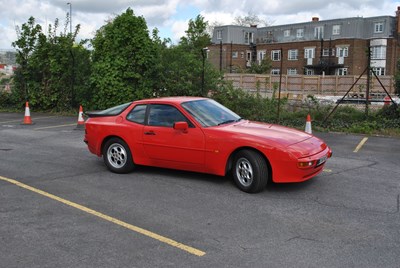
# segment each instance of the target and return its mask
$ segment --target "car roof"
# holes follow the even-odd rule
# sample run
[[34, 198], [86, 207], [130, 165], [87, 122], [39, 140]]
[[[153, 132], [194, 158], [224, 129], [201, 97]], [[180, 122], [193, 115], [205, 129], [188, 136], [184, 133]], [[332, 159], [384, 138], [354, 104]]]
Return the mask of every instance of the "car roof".
[[181, 96], [177, 96], [175, 97], [164, 97], [158, 98], [146, 99], [134, 101], [134, 103], [172, 103], [179, 104], [185, 102], [199, 100], [203, 100], [208, 98], [200, 97]]

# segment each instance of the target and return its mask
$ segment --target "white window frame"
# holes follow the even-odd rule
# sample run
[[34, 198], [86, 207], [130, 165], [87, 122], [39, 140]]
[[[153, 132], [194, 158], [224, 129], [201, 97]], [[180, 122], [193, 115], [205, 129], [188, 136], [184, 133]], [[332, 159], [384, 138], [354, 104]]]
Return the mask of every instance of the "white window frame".
[[220, 30], [217, 30], [216, 32], [216, 36], [217, 40], [222, 40], [222, 32], [224, 31]]
[[386, 59], [386, 46], [374, 46], [372, 47], [371, 48], [371, 59], [376, 60], [382, 60]]
[[347, 46], [339, 46], [338, 48], [337, 46], [336, 52], [336, 56], [339, 57], [348, 57], [349, 49], [349, 47]]
[[373, 69], [376, 75], [379, 76], [384, 76], [385, 74], [385, 68], [383, 67], [373, 67]]
[[278, 68], [274, 68], [272, 69], [271, 70], [271, 75], [279, 75], [280, 73], [280, 69]]
[[288, 51], [288, 60], [298, 60], [298, 49], [291, 49], [289, 50]]
[[246, 51], [246, 59], [247, 61], [251, 61], [252, 57], [252, 52], [250, 51]]
[[280, 61], [281, 59], [281, 50], [272, 50], [271, 53], [271, 60], [274, 61]]
[[315, 48], [305, 48], [304, 51], [304, 58], [307, 59], [311, 59], [315, 58]]
[[284, 30], [284, 37], [290, 37], [290, 31], [291, 33], [290, 29], [286, 29], [288, 30]]
[[314, 70], [309, 68], [305, 68], [304, 72], [305, 70], [305, 75], [314, 75], [315, 74]]
[[315, 39], [318, 39], [319, 40], [324, 38], [324, 26], [316, 26], [314, 29], [314, 35]]
[[262, 61], [263, 60], [267, 57], [266, 56], [267, 51], [265, 50], [261, 50], [257, 51], [257, 59], [260, 64]]
[[287, 71], [287, 75], [297, 75], [298, 73], [297, 74], [297, 69], [295, 68], [288, 68]]
[[250, 44], [254, 42], [254, 37], [253, 32], [245, 32], [244, 35], [244, 40], [246, 44]]
[[300, 28], [296, 30], [296, 37], [299, 38], [303, 38], [304, 36], [304, 29], [302, 28]]
[[341, 25], [337, 24], [339, 25], [333, 25], [332, 30], [332, 35], [340, 35], [341, 31]]
[[232, 51], [232, 58], [238, 58], [238, 51], [234, 51], [233, 53]]
[[348, 68], [340, 68], [336, 69], [336, 75], [341, 76], [348, 75]]
[[383, 33], [384, 29], [384, 22], [375, 22], [374, 25], [374, 33]]

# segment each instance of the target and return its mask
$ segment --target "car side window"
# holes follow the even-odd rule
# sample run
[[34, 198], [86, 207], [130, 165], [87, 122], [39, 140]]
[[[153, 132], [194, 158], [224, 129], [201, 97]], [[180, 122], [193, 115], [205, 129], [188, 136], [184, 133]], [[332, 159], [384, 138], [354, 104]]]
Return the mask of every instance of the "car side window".
[[183, 122], [181, 121], [188, 122], [189, 127], [193, 127], [193, 126], [189, 120], [176, 108], [172, 106], [168, 105], [155, 104], [150, 106], [150, 109], [148, 121], [148, 125], [152, 126], [156, 126], [173, 127], [174, 122]]
[[127, 116], [127, 120], [137, 123], [142, 124], [144, 124], [147, 105], [137, 105], [131, 110]]

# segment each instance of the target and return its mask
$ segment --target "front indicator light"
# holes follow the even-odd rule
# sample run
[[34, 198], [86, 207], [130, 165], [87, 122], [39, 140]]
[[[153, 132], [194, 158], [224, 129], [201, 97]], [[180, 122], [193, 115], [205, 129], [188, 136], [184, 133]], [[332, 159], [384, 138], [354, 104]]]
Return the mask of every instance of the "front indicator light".
[[315, 163], [315, 161], [308, 161], [306, 162], [298, 162], [297, 164], [298, 168], [304, 169], [307, 168], [313, 167]]

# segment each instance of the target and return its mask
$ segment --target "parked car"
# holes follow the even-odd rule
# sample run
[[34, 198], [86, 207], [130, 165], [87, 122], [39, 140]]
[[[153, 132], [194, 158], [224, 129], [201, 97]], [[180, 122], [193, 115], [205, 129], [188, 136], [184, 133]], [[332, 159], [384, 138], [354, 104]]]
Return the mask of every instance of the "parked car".
[[332, 152], [325, 142], [314, 136], [301, 131], [277, 125], [250, 121], [243, 119], [238, 115], [212, 99], [197, 97], [170, 97], [135, 101], [117, 106], [103, 111], [85, 113], [89, 117], [85, 124], [85, 140], [91, 153], [103, 158], [109, 170], [116, 173], [127, 173], [133, 170], [136, 165], [151, 166], [213, 174], [223, 176], [231, 174], [239, 189], [251, 193], [262, 191], [270, 180], [277, 183], [302, 182], [311, 178], [322, 172], [327, 159], [331, 157]]

